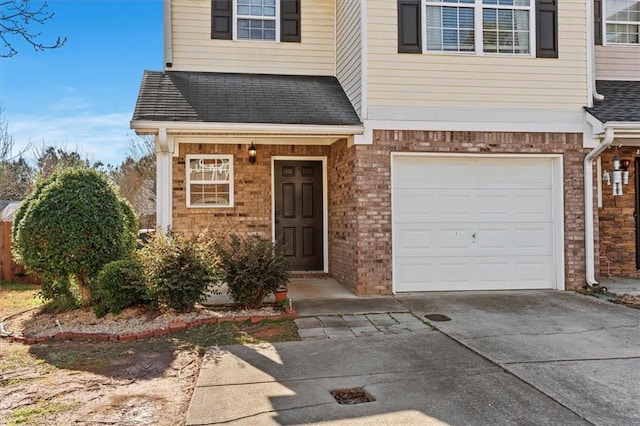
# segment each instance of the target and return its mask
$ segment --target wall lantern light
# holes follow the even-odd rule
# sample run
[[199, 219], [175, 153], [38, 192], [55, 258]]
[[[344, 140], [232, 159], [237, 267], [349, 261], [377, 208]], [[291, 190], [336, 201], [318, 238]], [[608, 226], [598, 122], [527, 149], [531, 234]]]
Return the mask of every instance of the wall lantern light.
[[616, 153], [613, 159], [613, 169], [611, 174], [607, 171], [604, 172], [603, 181], [608, 185], [612, 185], [612, 192], [614, 196], [619, 196], [623, 195], [623, 191], [622, 186], [628, 184], [629, 180], [629, 174], [628, 169], [630, 165], [630, 160], [621, 160]]
[[249, 156], [249, 161], [252, 165], [253, 164], [256, 162], [256, 158], [257, 150], [256, 146], [252, 143], [248, 150]]

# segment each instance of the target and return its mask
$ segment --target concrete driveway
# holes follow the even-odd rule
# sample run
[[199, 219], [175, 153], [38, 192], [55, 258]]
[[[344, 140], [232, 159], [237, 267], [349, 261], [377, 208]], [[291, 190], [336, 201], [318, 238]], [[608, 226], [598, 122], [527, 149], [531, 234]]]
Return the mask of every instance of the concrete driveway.
[[640, 425], [640, 311], [598, 299], [569, 292], [533, 291], [528, 292], [460, 293], [422, 295], [408, 293], [397, 298], [418, 316], [436, 312], [450, 317], [451, 321], [437, 323], [437, 327], [445, 334], [493, 362], [592, 423], [600, 425]]
[[[369, 309], [366, 298], [331, 300], [298, 301], [296, 308], [303, 324], [327, 324], [333, 333], [311, 333], [308, 340], [269, 345], [227, 346], [210, 350], [202, 367], [187, 418], [188, 425], [227, 423], [255, 425], [264, 424], [464, 424], [485, 425], [508, 424], [556, 425], [561, 424], [640, 425], [640, 311], [568, 292], [511, 292], [436, 293], [404, 294], [384, 300], [373, 298]], [[400, 321], [396, 326], [377, 326], [378, 334], [337, 333], [340, 324], [352, 329], [355, 319], [362, 328], [362, 318], [380, 320], [381, 314]], [[354, 389], [367, 392], [376, 401], [354, 404], [338, 404], [329, 391]], [[435, 328], [406, 327], [402, 324], [431, 314], [442, 314], [452, 319], [444, 322], [426, 321]]]

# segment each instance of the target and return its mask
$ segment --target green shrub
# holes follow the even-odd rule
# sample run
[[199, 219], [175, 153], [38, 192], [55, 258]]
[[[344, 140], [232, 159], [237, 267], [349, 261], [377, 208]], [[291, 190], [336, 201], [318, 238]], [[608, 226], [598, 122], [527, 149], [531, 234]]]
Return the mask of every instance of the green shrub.
[[108, 312], [117, 313], [128, 307], [142, 304], [146, 304], [151, 301], [144, 277], [144, 272], [142, 264], [136, 258], [130, 258], [113, 261], [105, 265], [96, 278], [91, 284], [91, 291], [93, 300], [94, 312], [99, 318]]
[[143, 265], [146, 278], [151, 290], [152, 295], [157, 302], [179, 311], [187, 310], [193, 307], [196, 303], [204, 300], [208, 292], [216, 282], [215, 266], [211, 258], [211, 246], [200, 235], [188, 238], [179, 234], [166, 234], [162, 232], [157, 232], [149, 238], [144, 247], [138, 252]]
[[289, 265], [281, 246], [257, 235], [243, 237], [233, 234], [226, 239], [215, 243], [214, 244], [221, 281], [227, 283], [229, 295], [236, 305], [248, 308], [258, 308], [262, 306], [265, 297], [274, 292], [280, 287], [287, 286], [289, 279]]
[[37, 274], [52, 288], [43, 292], [46, 297], [68, 297], [70, 284], [76, 284], [85, 305], [90, 304], [91, 299], [88, 284], [108, 262], [126, 257], [135, 249], [137, 230], [135, 215], [129, 203], [118, 196], [113, 186], [104, 174], [94, 170], [69, 168], [58, 171], [47, 178], [38, 180], [33, 191], [24, 201], [16, 213], [12, 231], [13, 253], [18, 262], [23, 263], [28, 270]]

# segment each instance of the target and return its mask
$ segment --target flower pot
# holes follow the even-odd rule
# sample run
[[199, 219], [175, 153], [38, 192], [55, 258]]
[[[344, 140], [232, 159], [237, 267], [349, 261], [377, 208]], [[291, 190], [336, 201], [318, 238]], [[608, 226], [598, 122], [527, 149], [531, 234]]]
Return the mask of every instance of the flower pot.
[[277, 290], [274, 294], [275, 297], [275, 301], [278, 302], [284, 301], [287, 297], [287, 290]]

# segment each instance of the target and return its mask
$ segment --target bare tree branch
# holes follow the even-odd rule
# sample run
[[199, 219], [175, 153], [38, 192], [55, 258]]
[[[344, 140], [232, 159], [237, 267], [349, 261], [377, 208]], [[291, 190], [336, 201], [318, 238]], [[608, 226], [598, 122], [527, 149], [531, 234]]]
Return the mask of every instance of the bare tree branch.
[[0, 57], [12, 57], [18, 53], [16, 43], [21, 42], [25, 42], [30, 45], [37, 51], [42, 51], [62, 47], [66, 42], [66, 37], [57, 36], [54, 42], [50, 43], [38, 41], [42, 34], [41, 32], [32, 30], [34, 26], [42, 25], [53, 18], [55, 14], [48, 11], [48, 3], [45, 1], [35, 0], [0, 0], [0, 41], [3, 47], [0, 51]]

